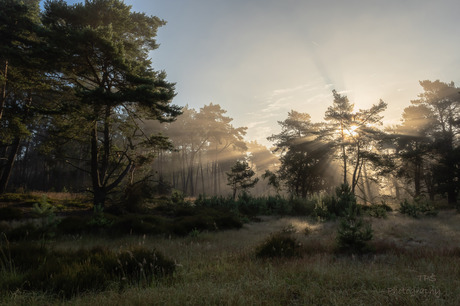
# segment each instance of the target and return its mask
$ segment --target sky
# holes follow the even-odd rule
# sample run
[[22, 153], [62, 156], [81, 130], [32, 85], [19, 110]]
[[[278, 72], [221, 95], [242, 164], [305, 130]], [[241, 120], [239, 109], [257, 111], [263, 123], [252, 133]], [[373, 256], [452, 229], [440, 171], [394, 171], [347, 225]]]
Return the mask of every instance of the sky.
[[[246, 139], [270, 145], [265, 138], [280, 131], [277, 121], [284, 120], [290, 110], [309, 113], [313, 122], [323, 121], [325, 110], [333, 103], [332, 90], [346, 94], [357, 110], [367, 108], [383, 99], [388, 105], [384, 120], [387, 125], [398, 123], [403, 109], [422, 91], [419, 80], [438, 80], [460, 84], [460, 17], [460, 0], [217, 0], [125, 0], [133, 9], [166, 20], [167, 24], [159, 30], [157, 39], [161, 46], [151, 54], [154, 69], [166, 71], [169, 82], [175, 82], [177, 94], [173, 104], [198, 109], [209, 103], [219, 104], [233, 120], [234, 127], [248, 126]], [[66, 1], [72, 3], [81, 1]]]

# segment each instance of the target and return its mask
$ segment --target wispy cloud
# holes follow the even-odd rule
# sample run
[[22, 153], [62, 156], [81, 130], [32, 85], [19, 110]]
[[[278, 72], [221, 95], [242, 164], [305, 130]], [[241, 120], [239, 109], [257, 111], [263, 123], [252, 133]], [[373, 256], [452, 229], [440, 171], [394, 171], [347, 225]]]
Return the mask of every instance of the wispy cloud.
[[266, 119], [265, 121], [261, 121], [251, 122], [250, 123], [246, 125], [248, 129], [251, 129], [256, 127], [267, 123]]

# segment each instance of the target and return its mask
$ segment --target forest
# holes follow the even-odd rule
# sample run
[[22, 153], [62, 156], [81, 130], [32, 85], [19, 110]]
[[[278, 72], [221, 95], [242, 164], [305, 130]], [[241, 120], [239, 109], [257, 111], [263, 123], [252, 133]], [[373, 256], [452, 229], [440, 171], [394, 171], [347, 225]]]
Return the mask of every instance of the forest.
[[[367, 109], [357, 109], [344, 92], [332, 90], [329, 104], [323, 118], [313, 118], [306, 112], [291, 110], [279, 124], [280, 133], [266, 136], [272, 147], [244, 139], [248, 128], [235, 126], [227, 111], [216, 102], [204, 101], [200, 109], [174, 105], [175, 83], [168, 81], [165, 71], [155, 71], [150, 57], [159, 46], [156, 40], [157, 30], [167, 23], [162, 19], [134, 11], [121, 0], [94, 0], [72, 5], [56, 0], [47, 1], [43, 8], [37, 0], [0, 0], [0, 277], [1, 292], [22, 292], [18, 295], [0, 294], [0, 300], [8, 304], [31, 302], [35, 304], [73, 300], [78, 304], [98, 304], [97, 298], [80, 294], [106, 292], [104, 303], [113, 302], [121, 291], [126, 304], [140, 294], [139, 304], [186, 302], [196, 289], [192, 285], [200, 273], [208, 281], [191, 304], [219, 304], [226, 299], [229, 304], [254, 304], [263, 296], [281, 304], [335, 302], [325, 298], [319, 290], [304, 284], [303, 277], [319, 279], [318, 286], [337, 294], [337, 304], [357, 302], [344, 292], [359, 291], [358, 298], [369, 303], [373, 292], [377, 301], [406, 304], [439, 301], [438, 287], [447, 305], [459, 302], [454, 280], [459, 268], [457, 239], [460, 183], [460, 89], [452, 82], [420, 80], [420, 92], [403, 111], [399, 124], [385, 125], [384, 112], [389, 102], [380, 100]], [[239, 292], [240, 299], [210, 284], [212, 277]], [[344, 279], [354, 269], [374, 264], [363, 280], [356, 276]], [[395, 272], [413, 261], [420, 272], [415, 276]], [[431, 238], [417, 238], [426, 235], [424, 225], [444, 244], [430, 244]], [[318, 265], [303, 276], [294, 273], [305, 263]], [[404, 288], [422, 286], [425, 294], [405, 294]], [[403, 237], [395, 235], [398, 227], [408, 234], [412, 225], [421, 230]], [[269, 290], [267, 269], [274, 269], [273, 289]], [[380, 276], [378, 271], [388, 268], [400, 277]], [[174, 291], [179, 283], [185, 293], [174, 300]], [[439, 276], [435, 287], [425, 288], [434, 275]], [[234, 264], [245, 280], [230, 274]], [[438, 232], [440, 223], [451, 229], [450, 234]], [[202, 263], [223, 257], [213, 268]], [[261, 241], [256, 231], [272, 233]], [[78, 251], [71, 247], [73, 239], [83, 246]], [[237, 239], [248, 243], [231, 250]], [[149, 293], [148, 288], [160, 290], [156, 298]], [[327, 258], [332, 267], [326, 268], [320, 257]], [[182, 250], [195, 254], [184, 257]], [[364, 262], [355, 263], [355, 254]], [[42, 292], [32, 297], [26, 292]], [[446, 264], [455, 267], [449, 273]], [[419, 248], [410, 245], [415, 240]]]

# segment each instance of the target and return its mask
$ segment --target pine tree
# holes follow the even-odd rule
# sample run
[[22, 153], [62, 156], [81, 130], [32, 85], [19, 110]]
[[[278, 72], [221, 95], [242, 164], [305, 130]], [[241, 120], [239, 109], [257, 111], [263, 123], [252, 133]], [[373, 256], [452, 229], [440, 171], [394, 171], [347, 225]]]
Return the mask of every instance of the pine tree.
[[243, 161], [237, 161], [231, 169], [231, 172], [227, 173], [228, 186], [231, 186], [233, 198], [235, 201], [238, 190], [246, 191], [246, 190], [255, 186], [259, 180], [259, 178], [253, 178], [255, 173], [249, 166], [247, 162]]
[[165, 73], [152, 70], [149, 52], [157, 48], [155, 38], [158, 28], [166, 24], [159, 18], [131, 11], [131, 7], [118, 0], [89, 0], [82, 4], [69, 5], [62, 1], [51, 1], [46, 3], [43, 22], [49, 29], [49, 40], [56, 57], [56, 72], [62, 81], [70, 85], [77, 99], [67, 104], [68, 112], [65, 116], [77, 116], [81, 125], [76, 127], [85, 140], [84, 145], [89, 146], [89, 169], [81, 169], [88, 172], [91, 178], [94, 205], [104, 205], [107, 195], [117, 187], [129, 173], [133, 172], [139, 164], [136, 148], [143, 146], [148, 153], [150, 147], [168, 145], [164, 137], [157, 135], [146, 135], [139, 128], [139, 121], [143, 119], [154, 119], [163, 122], [171, 122], [180, 112], [180, 108], [170, 104], [175, 95], [174, 84], [167, 82]]

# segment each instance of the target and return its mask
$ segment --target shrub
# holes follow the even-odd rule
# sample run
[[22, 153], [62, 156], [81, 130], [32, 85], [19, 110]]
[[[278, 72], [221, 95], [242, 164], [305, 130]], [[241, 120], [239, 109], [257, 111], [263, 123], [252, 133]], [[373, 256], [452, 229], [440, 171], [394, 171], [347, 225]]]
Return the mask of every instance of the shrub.
[[412, 217], [417, 218], [418, 218], [419, 214], [420, 213], [426, 216], [436, 216], [438, 212], [436, 210], [433, 204], [430, 202], [421, 198], [415, 198], [413, 202], [411, 204], [406, 198], [404, 201], [400, 203], [400, 207], [399, 210], [402, 214], [406, 214]]
[[416, 218], [418, 214], [418, 210], [416, 206], [416, 205], [409, 203], [406, 198], [404, 201], [400, 203], [400, 207], [399, 209], [400, 213], [405, 214], [406, 214], [415, 218]]
[[369, 205], [368, 206], [364, 205], [360, 206], [361, 210], [371, 217], [380, 218], [386, 218], [387, 216], [387, 212], [392, 211], [392, 208], [385, 204], [386, 203], [381, 203], [383, 204]]
[[121, 206], [127, 211], [133, 213], [139, 213], [145, 211], [145, 205], [146, 201], [153, 198], [154, 189], [150, 181], [145, 179], [140, 181], [133, 184], [129, 184], [126, 188], [123, 197]]
[[233, 211], [237, 211], [237, 207], [236, 203], [231, 197], [215, 196], [208, 198], [200, 194], [198, 198], [196, 199], [194, 203], [196, 207], [206, 207], [221, 208], [225, 208]]
[[373, 232], [370, 223], [365, 222], [359, 213], [359, 206], [351, 204], [349, 207], [345, 216], [341, 218], [338, 229], [337, 240], [338, 252], [357, 253], [359, 254], [371, 251], [371, 247], [367, 243], [373, 238]]
[[311, 199], [293, 198], [290, 201], [291, 206], [291, 210], [290, 214], [293, 215], [311, 216], [315, 214], [315, 200]]
[[301, 257], [301, 246], [299, 242], [288, 233], [279, 232], [271, 235], [264, 241], [260, 245], [256, 247], [256, 257], [261, 258], [266, 258], [289, 257]]
[[254, 217], [266, 211], [265, 200], [264, 202], [262, 198], [257, 199], [253, 197], [251, 197], [248, 193], [244, 192], [238, 197], [237, 204], [237, 205], [239, 213], [249, 217]]
[[174, 204], [181, 204], [181, 205], [185, 204], [185, 197], [184, 193], [178, 190], [173, 190], [171, 196], [171, 202]]
[[93, 291], [100, 291], [106, 289], [110, 284], [117, 283], [121, 285], [125, 282], [148, 285], [155, 279], [170, 275], [175, 271], [175, 263], [168, 259], [162, 254], [156, 250], [143, 247], [122, 251], [118, 253], [102, 247], [97, 247], [90, 250], [66, 251], [50, 251], [44, 248], [39, 248], [29, 245], [24, 245], [20, 247], [15, 247], [10, 250], [11, 258], [16, 268], [22, 272], [22, 280], [6, 281], [1, 282], [1, 289], [18, 290], [39, 290], [69, 298], [77, 294]]
[[349, 207], [356, 205], [356, 198], [350, 188], [348, 184], [343, 184], [335, 189], [335, 196], [325, 198], [326, 200], [325, 202], [329, 215], [338, 217], [345, 216]]
[[147, 215], [130, 214], [119, 218], [115, 221], [112, 226], [112, 232], [115, 234], [137, 234], [141, 235], [146, 234], [154, 234], [169, 233], [170, 231], [169, 225], [170, 221], [164, 217]]
[[50, 204], [46, 195], [43, 195], [39, 202], [34, 203], [32, 211], [33, 215], [40, 219], [40, 225], [37, 230], [41, 232], [43, 238], [50, 237], [54, 237], [56, 228], [60, 221], [56, 217], [55, 212], [56, 208]]

